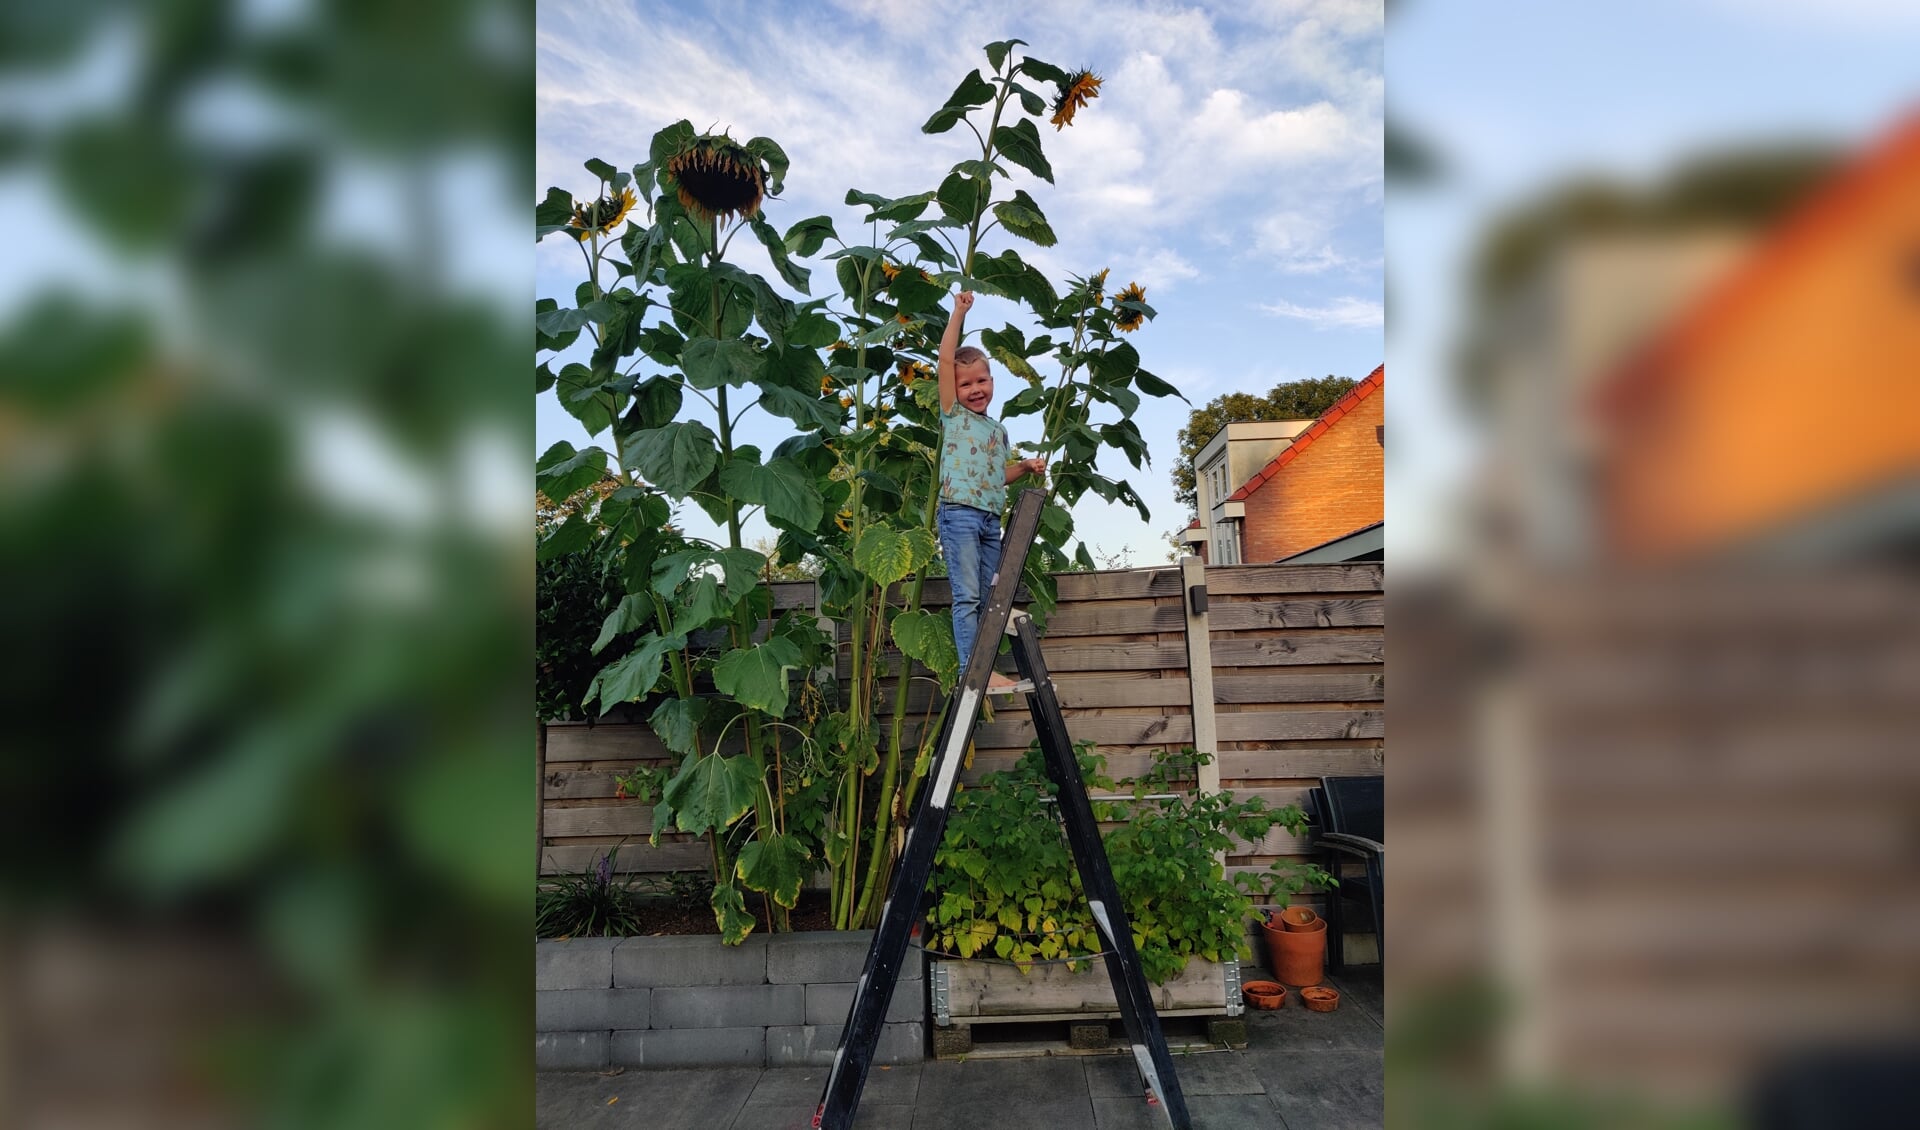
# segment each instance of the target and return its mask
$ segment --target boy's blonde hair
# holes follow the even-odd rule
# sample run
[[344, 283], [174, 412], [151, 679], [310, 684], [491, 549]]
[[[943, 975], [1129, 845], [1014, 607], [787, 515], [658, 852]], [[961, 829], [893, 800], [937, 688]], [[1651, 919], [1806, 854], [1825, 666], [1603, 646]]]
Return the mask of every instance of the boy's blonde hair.
[[953, 355], [953, 361], [957, 375], [959, 368], [977, 363], [990, 368], [987, 354], [977, 346], [965, 345], [955, 349]]

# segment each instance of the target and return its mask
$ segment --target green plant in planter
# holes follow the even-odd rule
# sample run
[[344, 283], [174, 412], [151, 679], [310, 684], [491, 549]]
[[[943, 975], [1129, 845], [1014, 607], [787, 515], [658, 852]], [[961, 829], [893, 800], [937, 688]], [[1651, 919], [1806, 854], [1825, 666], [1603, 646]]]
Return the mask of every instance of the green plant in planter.
[[[1189, 749], [1156, 754], [1148, 773], [1119, 783], [1131, 789], [1131, 801], [1095, 803], [1095, 818], [1116, 824], [1103, 838], [1144, 972], [1156, 984], [1175, 977], [1194, 956], [1214, 961], [1249, 956], [1243, 930], [1252, 905], [1245, 881], [1229, 880], [1216, 856], [1239, 841], [1258, 840], [1277, 824], [1299, 831], [1306, 817], [1296, 805], [1274, 810], [1261, 798], [1199, 793], [1190, 786], [1207, 756]], [[1062, 959], [1079, 969], [1100, 950], [1100, 940], [1050, 800], [1055, 793], [1036, 745], [1010, 770], [993, 773], [957, 795], [932, 878], [931, 934], [935, 949], [964, 957], [991, 956], [1021, 965]], [[1083, 779], [1091, 793], [1110, 792], [1116, 787], [1089, 741], [1075, 747]], [[1277, 864], [1264, 873], [1276, 882], [1323, 883], [1325, 874], [1318, 867]]]

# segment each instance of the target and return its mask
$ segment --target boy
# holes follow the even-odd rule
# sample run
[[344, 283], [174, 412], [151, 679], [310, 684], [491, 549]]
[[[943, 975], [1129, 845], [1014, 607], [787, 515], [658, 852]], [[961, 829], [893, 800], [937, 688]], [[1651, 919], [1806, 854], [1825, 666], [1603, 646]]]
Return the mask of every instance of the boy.
[[[937, 529], [952, 588], [954, 633], [963, 679], [978, 630], [979, 611], [998, 567], [1001, 549], [1001, 515], [1005, 502], [1005, 487], [1025, 474], [1043, 475], [1047, 466], [1043, 458], [1009, 461], [1010, 447], [1004, 426], [985, 415], [995, 387], [986, 355], [976, 347], [959, 345], [975, 295], [964, 291], [958, 294], [939, 349], [938, 374], [943, 430], [943, 444]], [[1010, 693], [1020, 686], [1015, 681], [995, 671], [988, 680], [988, 693]]]

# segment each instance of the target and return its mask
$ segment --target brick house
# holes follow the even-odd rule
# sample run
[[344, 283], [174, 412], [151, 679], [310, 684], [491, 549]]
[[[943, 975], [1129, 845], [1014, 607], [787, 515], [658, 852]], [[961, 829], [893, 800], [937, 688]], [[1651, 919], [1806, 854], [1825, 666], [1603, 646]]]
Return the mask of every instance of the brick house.
[[1364, 558], [1377, 559], [1384, 515], [1384, 364], [1293, 437], [1261, 468], [1223, 500], [1212, 539], [1226, 550], [1216, 561], [1272, 562], [1339, 544]]
[[1591, 475], [1600, 554], [1617, 562], [1652, 562], [1719, 554], [1792, 560], [1888, 551], [1912, 557], [1920, 543], [1920, 229], [1920, 114], [1913, 115], [1815, 194], [1733, 272], [1600, 384], [1590, 402], [1601, 431], [1600, 451]]

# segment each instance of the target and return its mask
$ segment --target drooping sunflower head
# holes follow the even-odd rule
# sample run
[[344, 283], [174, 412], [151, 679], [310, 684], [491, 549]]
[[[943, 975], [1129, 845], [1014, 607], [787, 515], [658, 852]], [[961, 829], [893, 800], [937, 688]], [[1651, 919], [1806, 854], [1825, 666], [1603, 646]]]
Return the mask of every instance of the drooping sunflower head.
[[575, 203], [567, 228], [576, 240], [585, 240], [591, 232], [609, 233], [622, 221], [637, 202], [635, 191], [630, 185], [617, 193], [584, 203]]
[[1050, 121], [1059, 130], [1072, 123], [1075, 113], [1098, 95], [1103, 80], [1089, 69], [1082, 69], [1071, 73], [1059, 84]]
[[1089, 299], [1093, 305], [1100, 305], [1103, 301], [1105, 292], [1104, 288], [1106, 280], [1110, 272], [1110, 268], [1104, 268], [1087, 279], [1087, 290]]
[[759, 210], [766, 190], [766, 169], [761, 161], [745, 148], [725, 135], [705, 134], [696, 137], [667, 160], [666, 170], [682, 205], [691, 214], [706, 219], [750, 216]]
[[1121, 290], [1115, 297], [1115, 327], [1124, 332], [1131, 332], [1137, 329], [1144, 323], [1145, 315], [1141, 310], [1118, 306], [1122, 302], [1131, 302], [1144, 303], [1144, 289], [1136, 281]]

